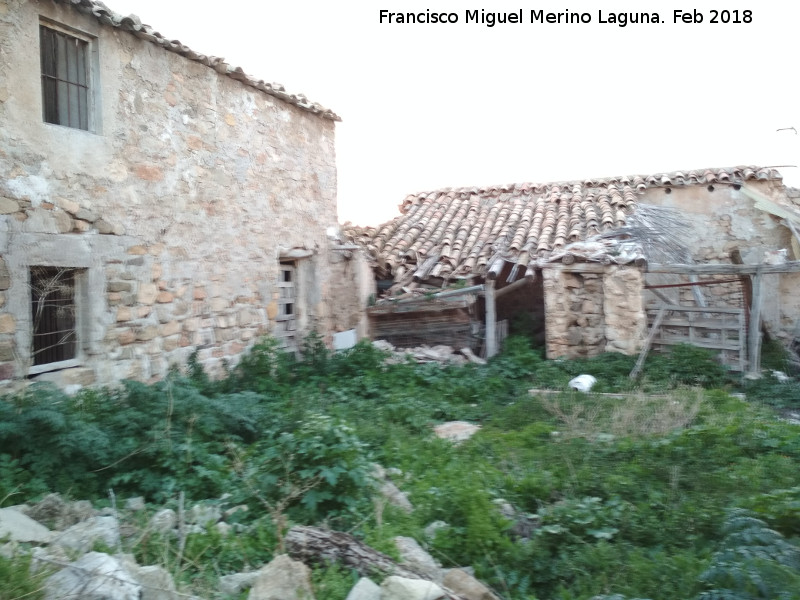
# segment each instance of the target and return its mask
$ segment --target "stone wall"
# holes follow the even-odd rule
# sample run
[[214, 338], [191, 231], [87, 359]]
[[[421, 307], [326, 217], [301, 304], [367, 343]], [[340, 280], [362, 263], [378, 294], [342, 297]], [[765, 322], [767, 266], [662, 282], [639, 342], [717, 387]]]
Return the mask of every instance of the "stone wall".
[[375, 279], [364, 252], [360, 247], [340, 246], [331, 249], [331, 285], [330, 296], [336, 300], [330, 303], [331, 332], [338, 332], [355, 329], [359, 339], [369, 336], [368, 317], [364, 309], [377, 295]]
[[548, 358], [564, 357], [569, 358], [592, 356], [605, 352], [635, 353], [640, 349], [644, 334], [646, 321], [642, 299], [642, 274], [638, 268], [630, 266], [610, 266], [591, 270], [596, 272], [581, 272], [577, 269], [567, 270], [556, 267], [542, 269], [545, 301], [546, 346]]
[[[37, 0], [4, 2], [0, 8], [0, 222], [0, 376], [26, 376], [30, 361], [31, 324], [29, 267], [34, 265], [79, 268], [79, 375], [61, 372], [62, 378], [77, 377], [83, 382], [112, 382], [124, 377], [146, 380], [163, 376], [171, 364], [182, 364], [195, 349], [204, 365], [214, 372], [225, 359], [233, 361], [260, 335], [271, 332], [278, 309], [280, 259], [298, 256], [297, 326], [326, 333], [332, 329], [331, 296], [342, 284], [334, 279], [327, 227], [337, 224], [334, 122], [307, 112], [121, 30], [110, 28], [66, 5]], [[91, 40], [95, 97], [90, 132], [43, 122], [39, 50], [39, 19], [46, 19]], [[347, 274], [337, 266], [337, 279]]]

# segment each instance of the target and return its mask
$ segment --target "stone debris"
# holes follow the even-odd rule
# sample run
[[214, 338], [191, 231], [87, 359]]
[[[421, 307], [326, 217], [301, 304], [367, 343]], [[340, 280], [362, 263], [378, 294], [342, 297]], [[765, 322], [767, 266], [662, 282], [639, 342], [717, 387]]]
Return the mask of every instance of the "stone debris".
[[[89, 502], [66, 502], [52, 494], [43, 504], [0, 509], [0, 537], [10, 539], [0, 550], [0, 555], [10, 558], [20, 553], [31, 553], [31, 572], [47, 570], [49, 576], [43, 587], [45, 600], [76, 598], [87, 600], [200, 600], [178, 590], [170, 573], [161, 565], [138, 565], [132, 554], [108, 554], [91, 550], [98, 543], [117, 548], [121, 542], [118, 517], [96, 512]], [[248, 600], [314, 600], [308, 564], [316, 564], [314, 540], [327, 558], [355, 568], [363, 577], [350, 589], [347, 600], [498, 600], [489, 589], [474, 578], [474, 571], [468, 566], [445, 570], [414, 538], [399, 536], [393, 539], [401, 561], [396, 562], [346, 534], [308, 527], [293, 527], [286, 539], [289, 555], [280, 555], [257, 571], [228, 574], [219, 577], [218, 591], [225, 596], [238, 596], [247, 593]], [[239, 511], [227, 509], [223, 497], [222, 502], [210, 500], [195, 504], [186, 514], [187, 518], [215, 527], [235, 527], [225, 522], [224, 518]], [[374, 464], [372, 475], [391, 503], [411, 512], [413, 508], [407, 498], [389, 478], [404, 476], [401, 470]], [[145, 529], [176, 536], [177, 516], [172, 509], [162, 509], [155, 512]], [[75, 514], [76, 508], [87, 517], [62, 531], [51, 531], [21, 511], [31, 511], [51, 522]], [[317, 538], [301, 543], [304, 554], [299, 555], [291, 534], [299, 529], [317, 531]], [[148, 507], [140, 497], [127, 502], [120, 518], [135, 516]], [[426, 530], [426, 537], [435, 536], [435, 531], [449, 525], [435, 521]], [[382, 572], [385, 577], [381, 585], [367, 578], [373, 572]], [[125, 525], [122, 533], [134, 538], [139, 532]], [[342, 556], [328, 554], [333, 546]], [[37, 544], [32, 550], [24, 548], [27, 543]], [[332, 547], [321, 543], [330, 538]], [[187, 522], [186, 527], [199, 527]], [[506, 511], [514, 512], [509, 504]]]
[[465, 441], [472, 437], [476, 432], [480, 430], [481, 426], [462, 421], [453, 421], [434, 426], [434, 433], [438, 438], [448, 440], [456, 443]]
[[390, 576], [385, 579], [381, 585], [381, 600], [437, 600], [446, 596], [445, 591], [438, 585], [431, 581], [416, 579], [412, 579], [396, 576]]
[[232, 596], [236, 596], [246, 589], [251, 588], [255, 580], [259, 575], [258, 571], [253, 572], [238, 573], [221, 576], [219, 580], [219, 591], [223, 594]]
[[441, 566], [429, 553], [424, 550], [416, 540], [410, 537], [402, 536], [395, 536], [394, 542], [399, 554], [401, 566], [425, 576], [434, 582], [441, 583], [444, 577]]
[[168, 571], [162, 567], [154, 565], [146, 566], [139, 566], [132, 555], [117, 556], [125, 570], [131, 578], [142, 586], [141, 600], [178, 600], [184, 596], [177, 594], [174, 580]]
[[351, 589], [345, 600], [381, 600], [381, 587], [368, 578], [362, 577]]
[[201, 529], [205, 529], [209, 525], [213, 525], [222, 519], [222, 512], [218, 506], [203, 504], [194, 504], [187, 514], [187, 523], [198, 525]]
[[12, 508], [0, 508], [0, 539], [7, 539], [16, 542], [49, 543], [52, 535], [48, 528], [21, 512]]
[[410, 359], [419, 364], [428, 363], [437, 363], [445, 365], [464, 365], [470, 363], [483, 365], [487, 362], [478, 356], [468, 347], [457, 350], [450, 346], [444, 345], [427, 346], [423, 345], [410, 348], [397, 348], [386, 340], [376, 340], [371, 343], [377, 349], [392, 354], [386, 359], [387, 364], [395, 364], [402, 363]]
[[107, 516], [97, 516], [73, 525], [54, 538], [54, 543], [63, 547], [82, 552], [87, 552], [98, 542], [102, 543], [109, 547], [114, 548], [120, 543], [119, 522], [115, 517]]
[[79, 598], [83, 600], [142, 600], [142, 586], [132, 579], [118, 559], [103, 553], [92, 552], [84, 555], [66, 568], [48, 578], [45, 583], [45, 600], [61, 600], [65, 598]]
[[312, 571], [303, 563], [292, 559], [286, 555], [279, 555], [259, 571], [248, 596], [248, 600], [313, 600], [314, 596], [310, 578]]
[[67, 502], [58, 493], [50, 493], [39, 502], [31, 506], [26, 506], [22, 508], [26, 515], [35, 520], [54, 529], [63, 530], [69, 527], [98, 514], [88, 501]]
[[408, 514], [412, 513], [414, 509], [406, 493], [401, 491], [392, 481], [384, 481], [379, 488], [379, 493], [389, 504], [398, 508]]
[[125, 509], [131, 511], [136, 512], [144, 510], [146, 507], [144, 498], [140, 496], [132, 497], [127, 499], [125, 503]]
[[432, 522], [425, 527], [423, 531], [425, 538], [429, 541], [433, 541], [436, 537], [438, 531], [449, 528], [449, 524], [441, 520], [437, 520]]
[[497, 508], [500, 515], [513, 523], [509, 531], [511, 537], [517, 539], [529, 540], [533, 537], [534, 531], [538, 526], [538, 516], [528, 513], [522, 513], [518, 511], [509, 502], [502, 498], [494, 499], [494, 503]]
[[149, 523], [151, 528], [160, 533], [165, 533], [175, 528], [177, 524], [177, 515], [175, 511], [171, 509], [161, 509], [152, 516]]
[[443, 581], [444, 586], [467, 600], [500, 600], [489, 588], [462, 569], [449, 569], [446, 574]]

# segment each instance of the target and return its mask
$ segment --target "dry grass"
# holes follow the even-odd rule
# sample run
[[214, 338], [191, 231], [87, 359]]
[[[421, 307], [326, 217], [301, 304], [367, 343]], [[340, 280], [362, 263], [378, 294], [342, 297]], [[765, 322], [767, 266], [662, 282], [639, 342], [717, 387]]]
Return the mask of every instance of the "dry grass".
[[612, 435], [616, 437], [642, 437], [665, 434], [675, 430], [687, 427], [696, 417], [704, 401], [702, 390], [696, 389], [678, 390], [666, 396], [651, 397], [641, 393], [624, 396], [620, 398], [610, 398], [581, 394], [565, 394], [550, 397], [542, 396], [540, 400], [544, 409], [558, 419], [563, 425], [559, 435], [563, 438], [583, 437], [594, 440], [603, 435]]

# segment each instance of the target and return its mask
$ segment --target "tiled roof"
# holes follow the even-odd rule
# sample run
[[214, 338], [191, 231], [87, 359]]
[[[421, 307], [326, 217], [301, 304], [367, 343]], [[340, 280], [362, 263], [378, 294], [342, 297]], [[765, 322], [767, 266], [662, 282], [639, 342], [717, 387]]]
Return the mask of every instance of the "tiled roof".
[[525, 268], [533, 259], [546, 257], [565, 246], [626, 225], [627, 217], [636, 209], [638, 196], [648, 188], [719, 184], [736, 185], [749, 180], [780, 180], [781, 176], [774, 168], [743, 167], [697, 170], [641, 176], [628, 176], [580, 181], [539, 184], [526, 183], [477, 188], [446, 189], [410, 195], [400, 205], [401, 215], [378, 227], [346, 228], [346, 234], [354, 241], [365, 247], [380, 276], [392, 277], [397, 283], [434, 278], [444, 279], [482, 277], [498, 258]]
[[163, 48], [214, 69], [219, 73], [240, 81], [246, 85], [324, 118], [335, 121], [341, 121], [340, 117], [330, 110], [307, 99], [304, 95], [287, 93], [281, 84], [265, 82], [245, 74], [241, 67], [234, 67], [225, 62], [223, 58], [201, 54], [184, 45], [179, 40], [169, 40], [150, 26], [142, 23], [139, 17], [135, 15], [124, 16], [111, 10], [98, 0], [54, 0], [66, 4], [71, 5], [84, 14], [91, 14], [103, 24], [121, 29]]

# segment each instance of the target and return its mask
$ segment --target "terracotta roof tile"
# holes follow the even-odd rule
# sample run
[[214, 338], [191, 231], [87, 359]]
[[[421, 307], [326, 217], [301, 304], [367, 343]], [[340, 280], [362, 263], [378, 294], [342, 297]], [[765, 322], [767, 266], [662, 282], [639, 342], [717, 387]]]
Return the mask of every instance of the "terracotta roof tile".
[[237, 80], [248, 86], [326, 119], [340, 121], [340, 117], [330, 110], [309, 100], [302, 94], [288, 94], [281, 84], [265, 82], [248, 75], [239, 67], [233, 67], [225, 62], [223, 58], [201, 54], [184, 45], [179, 40], [168, 40], [150, 26], [142, 23], [139, 17], [135, 15], [124, 16], [111, 10], [98, 0], [54, 0], [71, 6], [83, 14], [90, 14], [103, 24], [127, 31], [138, 37], [161, 47], [168, 51], [179, 54], [191, 60], [212, 68], [219, 73]]
[[[483, 277], [491, 263], [498, 257], [524, 268], [532, 258], [547, 257], [565, 246], [626, 225], [628, 215], [636, 210], [638, 196], [648, 188], [743, 182], [749, 180], [780, 180], [781, 176], [775, 169], [746, 166], [722, 169], [709, 169], [617, 177], [570, 182], [508, 184], [499, 186], [446, 189], [409, 195], [400, 204], [401, 215], [377, 228], [346, 227], [348, 237], [364, 246], [382, 276], [391, 277], [398, 283], [427, 277], [454, 278]], [[421, 268], [431, 256], [435, 259]]]

